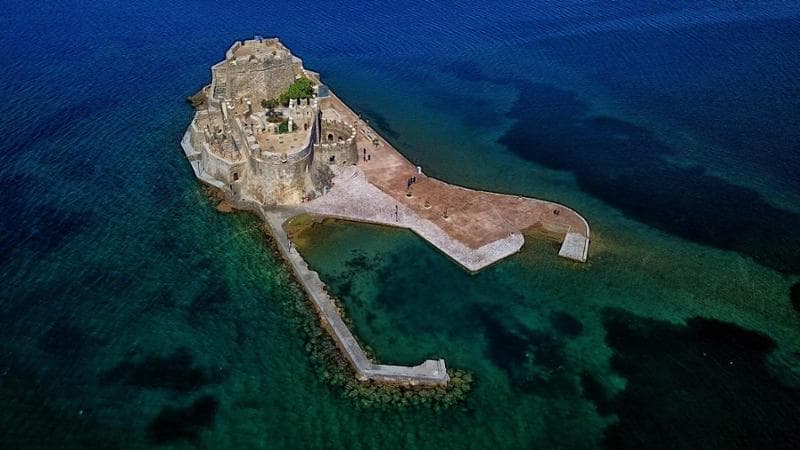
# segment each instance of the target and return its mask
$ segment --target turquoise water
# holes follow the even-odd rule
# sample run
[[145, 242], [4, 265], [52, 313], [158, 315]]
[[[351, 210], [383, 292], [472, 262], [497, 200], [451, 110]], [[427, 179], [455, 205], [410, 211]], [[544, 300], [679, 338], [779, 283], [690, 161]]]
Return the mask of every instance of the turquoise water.
[[[532, 448], [797, 448], [800, 444], [800, 316], [789, 295], [800, 280], [797, 226], [800, 222], [800, 113], [800, 10], [795, 2], [626, 2], [610, 5], [581, 1], [442, 4], [418, 1], [404, 6], [341, 4], [96, 3], [55, 2], [44, 9], [14, 0], [0, 14], [0, 96], [6, 103], [0, 146], [0, 181], [5, 196], [0, 217], [0, 396], [0, 448], [332, 448]], [[590, 220], [594, 237], [587, 265], [557, 259], [557, 242], [530, 238], [522, 252], [478, 274], [470, 276], [410, 232], [330, 221], [307, 232], [299, 248], [343, 303], [360, 339], [385, 363], [414, 363], [435, 356], [476, 376], [467, 402], [442, 414], [426, 409], [388, 412], [358, 408], [336, 388], [318, 379], [298, 327], [307, 315], [305, 300], [252, 216], [218, 214], [194, 178], [177, 144], [192, 114], [184, 99], [209, 80], [209, 69], [235, 38], [276, 34], [353, 107], [429, 174], [471, 187], [543, 197], [571, 205]]]

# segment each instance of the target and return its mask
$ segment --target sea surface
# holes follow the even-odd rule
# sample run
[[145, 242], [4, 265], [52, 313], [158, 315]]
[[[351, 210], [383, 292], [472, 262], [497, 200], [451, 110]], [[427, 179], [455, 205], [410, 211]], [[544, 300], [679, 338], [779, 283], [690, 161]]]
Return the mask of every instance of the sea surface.
[[[410, 448], [754, 448], [800, 448], [800, 4], [796, 1], [473, 1], [340, 2], [84, 1], [29, 2], [6, 0], [0, 10], [0, 194], [0, 448]], [[193, 113], [185, 98], [210, 81], [210, 70], [233, 41], [258, 35], [278, 37], [340, 96], [428, 174], [469, 187], [546, 198], [572, 206], [589, 220], [594, 237], [586, 265], [557, 258], [557, 241], [531, 238], [521, 253], [471, 276], [410, 232], [345, 222], [326, 222], [306, 232], [298, 246], [352, 317], [356, 333], [383, 363], [415, 363], [437, 356], [476, 379], [467, 401], [452, 409], [387, 411], [361, 408], [319, 377], [298, 325], [305, 298], [252, 215], [219, 215], [195, 178], [178, 145]]]

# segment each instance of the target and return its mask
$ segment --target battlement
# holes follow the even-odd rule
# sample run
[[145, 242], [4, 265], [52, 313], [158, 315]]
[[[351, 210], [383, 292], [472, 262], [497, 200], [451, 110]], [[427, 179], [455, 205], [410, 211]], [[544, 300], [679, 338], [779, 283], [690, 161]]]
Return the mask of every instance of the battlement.
[[226, 51], [226, 60], [233, 61], [249, 61], [253, 59], [260, 60], [276, 60], [291, 59], [291, 52], [276, 38], [261, 39], [261, 37], [242, 41], [237, 41]]
[[355, 164], [358, 160], [358, 150], [356, 142], [356, 131], [355, 127], [343, 121], [331, 119], [324, 119], [321, 123], [321, 130], [319, 143], [315, 147], [315, 151], [319, 160], [329, 164], [333, 163], [338, 164]]
[[330, 119], [322, 119], [322, 138], [320, 144], [331, 144], [354, 140], [356, 139], [356, 131], [355, 127], [348, 123], [340, 120]]

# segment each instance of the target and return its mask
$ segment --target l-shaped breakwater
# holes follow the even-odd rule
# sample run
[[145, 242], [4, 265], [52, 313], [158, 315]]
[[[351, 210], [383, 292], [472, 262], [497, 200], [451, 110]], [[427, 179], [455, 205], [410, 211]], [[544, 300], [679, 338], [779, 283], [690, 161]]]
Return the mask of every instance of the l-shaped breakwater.
[[[370, 360], [346, 325], [335, 302], [325, 290], [325, 285], [293, 246], [282, 224], [301, 213], [408, 228], [472, 273], [521, 250], [525, 233], [539, 231], [563, 236], [559, 256], [585, 263], [590, 240], [589, 225], [577, 212], [563, 205], [539, 199], [472, 190], [429, 177], [400, 153], [322, 83], [318, 74], [302, 68], [302, 60], [294, 56], [276, 39], [257, 39], [236, 43], [227, 51], [225, 61], [212, 66], [212, 83], [202, 90], [204, 108], [198, 109], [180, 144], [197, 178], [221, 191], [233, 207], [254, 211], [266, 222], [277, 246], [314, 305], [322, 323], [350, 363], [358, 379], [406, 385], [447, 385], [449, 379], [444, 360], [427, 360], [416, 366], [379, 365]], [[311, 98], [287, 99], [288, 104], [276, 112], [276, 94], [297, 92]]]
[[290, 242], [288, 237], [282, 226], [287, 220], [296, 215], [297, 211], [259, 207], [260, 213], [268, 224], [279, 249], [315, 306], [322, 319], [326, 329], [330, 332], [338, 346], [346, 355], [356, 373], [357, 379], [412, 385], [446, 385], [449, 379], [443, 359], [428, 360], [417, 366], [404, 366], [375, 364], [368, 358], [358, 342], [344, 322], [336, 305], [325, 289], [325, 286], [320, 279], [317, 272], [310, 270], [307, 263]]

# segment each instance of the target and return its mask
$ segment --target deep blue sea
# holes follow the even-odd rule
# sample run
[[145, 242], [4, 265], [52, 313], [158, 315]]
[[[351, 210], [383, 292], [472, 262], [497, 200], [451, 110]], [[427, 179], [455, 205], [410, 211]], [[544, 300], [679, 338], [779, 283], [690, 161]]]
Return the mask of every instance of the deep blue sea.
[[[27, 2], [8, 0], [0, 8], [0, 193], [0, 448], [651, 448], [800, 448], [800, 4], [796, 1], [561, 1], [255, 2]], [[425, 407], [390, 411], [358, 405], [321, 377], [299, 328], [307, 303], [255, 218], [244, 214], [221, 215], [195, 179], [178, 143], [193, 114], [185, 99], [210, 81], [210, 70], [233, 41], [258, 35], [278, 37], [339, 95], [427, 173], [453, 183], [559, 201], [579, 210], [592, 225], [593, 240], [587, 265], [556, 258], [558, 242], [530, 237], [522, 252], [478, 274], [467, 274], [411, 233], [361, 224], [326, 222], [307, 231], [297, 245], [343, 305], [360, 339], [385, 363], [415, 363], [434, 356], [474, 375], [475, 383], [465, 403], [442, 412]]]

